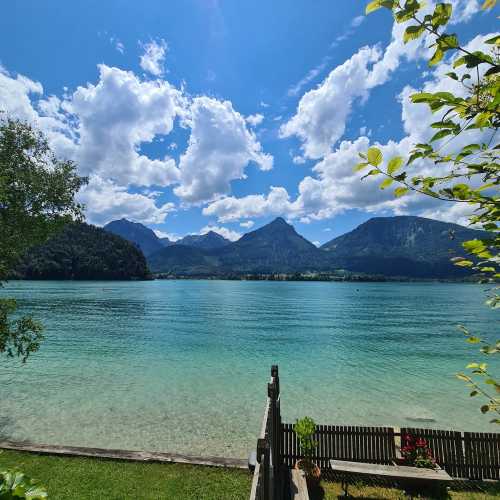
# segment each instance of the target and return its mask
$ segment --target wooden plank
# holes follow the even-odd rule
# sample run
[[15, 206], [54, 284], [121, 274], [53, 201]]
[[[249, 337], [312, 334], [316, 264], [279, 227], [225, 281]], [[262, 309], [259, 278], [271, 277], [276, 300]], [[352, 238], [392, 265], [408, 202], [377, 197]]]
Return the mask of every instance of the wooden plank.
[[415, 479], [430, 480], [451, 481], [453, 480], [446, 471], [440, 469], [436, 470], [405, 466], [377, 464], [345, 461], [331, 460], [330, 464], [333, 470], [363, 475], [381, 476], [390, 477], [401, 479]]
[[54, 455], [85, 457], [131, 461], [169, 463], [177, 463], [208, 466], [247, 469], [248, 465], [247, 460], [218, 457], [200, 457], [171, 453], [139, 451], [95, 448], [52, 445], [38, 444], [26, 442], [0, 441], [0, 449], [4, 449], [34, 453]]

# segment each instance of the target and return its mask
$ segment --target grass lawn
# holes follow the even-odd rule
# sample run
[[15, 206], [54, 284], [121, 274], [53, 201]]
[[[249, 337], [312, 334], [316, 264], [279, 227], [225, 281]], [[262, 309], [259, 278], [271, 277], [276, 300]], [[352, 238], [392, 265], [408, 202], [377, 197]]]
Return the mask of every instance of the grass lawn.
[[[7, 468], [17, 467], [31, 477], [40, 480], [47, 488], [50, 500], [154, 500], [158, 499], [185, 500], [237, 500], [250, 498], [251, 474], [243, 470], [172, 464], [143, 463], [83, 458], [41, 455], [4, 450], [0, 450], [0, 470]], [[435, 497], [423, 494], [419, 498], [431, 498], [459, 500], [481, 500], [500, 498], [500, 484], [490, 483], [475, 487], [470, 491], [451, 490], [447, 494]], [[401, 490], [394, 488], [375, 486], [360, 483], [349, 486], [349, 493], [352, 498], [390, 499], [394, 500], [407, 498]], [[340, 484], [322, 481], [320, 491], [311, 494], [311, 500], [336, 500], [342, 493]]]
[[163, 464], [130, 462], [70, 457], [40, 455], [4, 450], [0, 450], [0, 470], [7, 468], [17, 467], [32, 478], [40, 480], [47, 488], [50, 500], [123, 500], [127, 499], [210, 500], [237, 500], [249, 498], [252, 477], [248, 471], [176, 464]]
[[[460, 491], [451, 489], [440, 494], [431, 494], [421, 493], [413, 498], [437, 499], [464, 500], [483, 500], [496, 498], [500, 498], [500, 485], [495, 483], [484, 483], [479, 487], [470, 487], [470, 491]], [[375, 486], [359, 483], [357, 484], [349, 485], [349, 496], [353, 498], [362, 499], [386, 499], [390, 500], [407, 499], [403, 491], [395, 488]], [[336, 483], [322, 481], [321, 486], [322, 490], [316, 494], [310, 494], [311, 500], [338, 500], [339, 495], [343, 494], [340, 484]]]

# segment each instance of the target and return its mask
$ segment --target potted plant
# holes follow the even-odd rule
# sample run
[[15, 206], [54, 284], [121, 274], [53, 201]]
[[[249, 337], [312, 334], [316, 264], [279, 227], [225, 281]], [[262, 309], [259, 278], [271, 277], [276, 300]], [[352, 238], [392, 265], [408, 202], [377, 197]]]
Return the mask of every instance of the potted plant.
[[301, 470], [305, 473], [306, 479], [309, 483], [317, 484], [319, 482], [321, 473], [320, 468], [312, 460], [314, 450], [317, 446], [317, 442], [313, 438], [316, 429], [316, 425], [313, 419], [309, 417], [304, 417], [304, 418], [297, 420], [294, 426], [294, 431], [297, 437], [301, 453], [304, 457], [296, 462], [295, 468]]
[[430, 449], [426, 440], [422, 438], [416, 438], [409, 434], [408, 434], [403, 437], [403, 446], [401, 449], [401, 454], [403, 458], [404, 464], [416, 467], [423, 468], [435, 469], [439, 468], [434, 457], [431, 449]]

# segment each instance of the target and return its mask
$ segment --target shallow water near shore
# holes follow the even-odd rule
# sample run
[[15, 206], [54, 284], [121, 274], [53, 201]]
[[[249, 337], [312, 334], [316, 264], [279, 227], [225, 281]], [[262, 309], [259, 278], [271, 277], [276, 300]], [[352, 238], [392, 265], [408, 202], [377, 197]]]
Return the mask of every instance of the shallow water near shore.
[[104, 282], [12, 282], [0, 291], [1, 295], [17, 298], [21, 313], [29, 313], [44, 322], [46, 340], [25, 365], [15, 360], [0, 360], [0, 439], [27, 440], [41, 443], [157, 451], [245, 458], [255, 444], [262, 417], [271, 363], [280, 366], [283, 417], [287, 422], [308, 414], [322, 424], [418, 426], [446, 429], [495, 431], [478, 409], [479, 400], [471, 400], [463, 383], [453, 377], [469, 362], [481, 359], [476, 346], [467, 344], [455, 325], [460, 322], [476, 332], [494, 334], [497, 315], [483, 305], [486, 287], [468, 284], [424, 283], [353, 283], [198, 281]]

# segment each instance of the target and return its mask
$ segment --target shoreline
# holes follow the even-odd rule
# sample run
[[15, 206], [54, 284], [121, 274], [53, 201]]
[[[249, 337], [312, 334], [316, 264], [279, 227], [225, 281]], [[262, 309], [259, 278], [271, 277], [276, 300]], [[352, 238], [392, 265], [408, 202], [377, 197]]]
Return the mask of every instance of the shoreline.
[[229, 458], [221, 457], [207, 457], [193, 456], [175, 453], [142, 451], [71, 446], [57, 445], [39, 444], [28, 441], [21, 442], [6, 440], [0, 442], [0, 450], [4, 449], [9, 450], [26, 452], [40, 454], [66, 456], [95, 458], [126, 461], [157, 463], [172, 463], [227, 468], [248, 469], [248, 461], [244, 459]]

